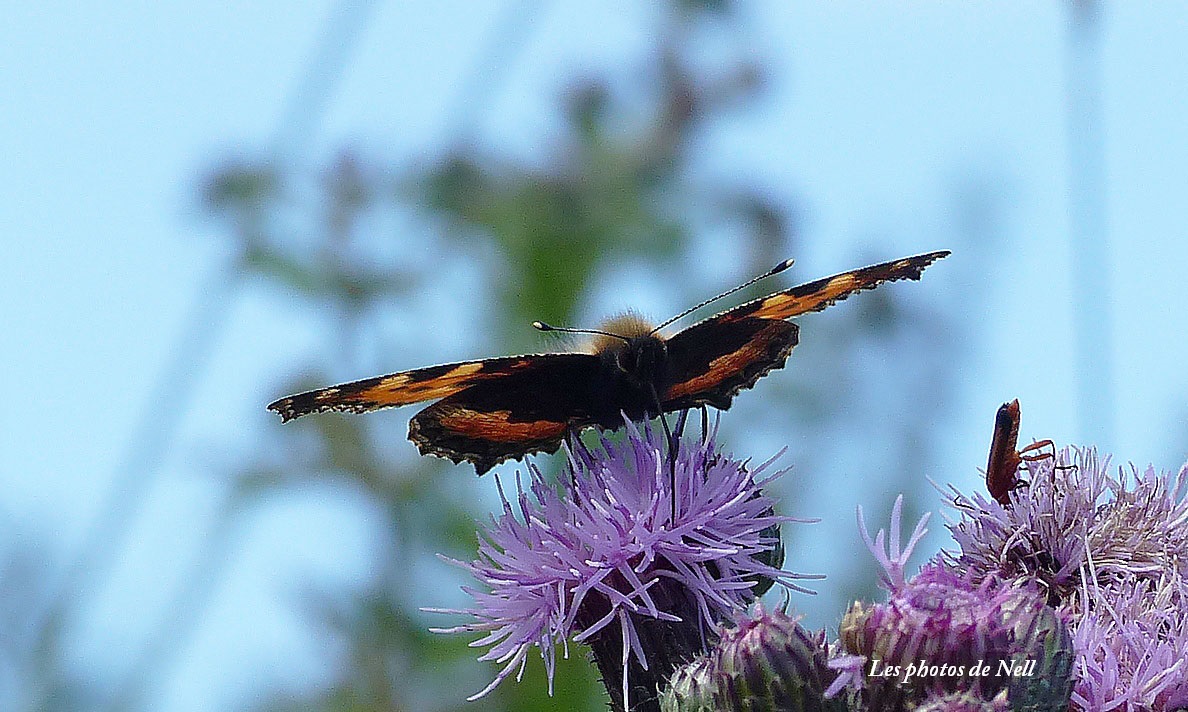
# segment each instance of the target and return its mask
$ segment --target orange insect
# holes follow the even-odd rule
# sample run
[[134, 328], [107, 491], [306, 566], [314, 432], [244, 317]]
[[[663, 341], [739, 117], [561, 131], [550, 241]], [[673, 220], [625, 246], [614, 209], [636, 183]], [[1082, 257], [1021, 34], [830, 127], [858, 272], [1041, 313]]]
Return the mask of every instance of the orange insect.
[[1021, 419], [1019, 401], [1017, 399], [1002, 405], [997, 412], [986, 472], [986, 482], [988, 491], [996, 501], [1003, 505], [1010, 504], [1009, 493], [1016, 488], [1026, 485], [1026, 481], [1018, 477], [1018, 470], [1023, 461], [1036, 461], [1055, 457], [1055, 447], [1053, 441], [1049, 439], [1034, 442], [1021, 450], [1017, 449], [1019, 428]]

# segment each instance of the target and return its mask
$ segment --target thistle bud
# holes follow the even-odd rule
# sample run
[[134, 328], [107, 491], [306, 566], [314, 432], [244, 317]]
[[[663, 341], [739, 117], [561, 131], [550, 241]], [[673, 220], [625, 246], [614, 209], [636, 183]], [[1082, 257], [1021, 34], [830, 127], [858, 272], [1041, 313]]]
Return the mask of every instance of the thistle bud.
[[693, 712], [731, 710], [751, 712], [810, 712], [847, 709], [843, 700], [826, 700], [824, 692], [836, 674], [827, 667], [828, 655], [824, 632], [813, 634], [804, 630], [793, 617], [779, 611], [768, 612], [756, 605], [755, 616], [739, 620], [735, 626], [722, 631], [719, 643], [706, 657], [677, 672], [666, 695], [663, 710], [675, 712]]

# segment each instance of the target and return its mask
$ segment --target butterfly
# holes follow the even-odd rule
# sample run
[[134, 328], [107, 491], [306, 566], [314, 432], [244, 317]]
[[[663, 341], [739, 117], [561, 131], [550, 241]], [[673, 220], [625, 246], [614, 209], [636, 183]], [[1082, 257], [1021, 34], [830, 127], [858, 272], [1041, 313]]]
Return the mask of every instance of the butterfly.
[[493, 358], [440, 365], [365, 379], [281, 398], [268, 406], [286, 421], [320, 411], [362, 412], [435, 400], [410, 420], [409, 437], [422, 453], [473, 464], [480, 476], [500, 462], [536, 452], [555, 453], [566, 436], [591, 426], [610, 430], [622, 426], [624, 417], [637, 420], [696, 407], [729, 408], [734, 396], [774, 369], [781, 368], [798, 341], [798, 326], [786, 320], [798, 315], [823, 309], [851, 295], [894, 280], [918, 280], [925, 267], [951, 253], [941, 250], [841, 273], [744, 303], [665, 337], [659, 330], [711, 302], [791, 266], [790, 260], [730, 291], [706, 301], [655, 327], [636, 316], [619, 317], [596, 330], [563, 329], [536, 322], [536, 329], [595, 334], [588, 353], [549, 353]]

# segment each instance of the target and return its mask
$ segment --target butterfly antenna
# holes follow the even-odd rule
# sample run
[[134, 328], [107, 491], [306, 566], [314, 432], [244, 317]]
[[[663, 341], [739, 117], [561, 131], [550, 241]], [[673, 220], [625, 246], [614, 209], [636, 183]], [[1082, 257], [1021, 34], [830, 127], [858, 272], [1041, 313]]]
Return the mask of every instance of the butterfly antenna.
[[794, 262], [792, 258], [780, 263], [771, 269], [735, 287], [706, 300], [672, 317], [653, 329], [651, 333], [655, 333], [661, 329], [678, 320], [718, 300], [744, 289], [761, 280], [779, 273], [791, 267]]
[[628, 337], [613, 333], [595, 329], [585, 329], [553, 326], [541, 321], [533, 321], [532, 326], [538, 330], [545, 332], [557, 332], [579, 334], [587, 334], [600, 335], [618, 339], [629, 342]]

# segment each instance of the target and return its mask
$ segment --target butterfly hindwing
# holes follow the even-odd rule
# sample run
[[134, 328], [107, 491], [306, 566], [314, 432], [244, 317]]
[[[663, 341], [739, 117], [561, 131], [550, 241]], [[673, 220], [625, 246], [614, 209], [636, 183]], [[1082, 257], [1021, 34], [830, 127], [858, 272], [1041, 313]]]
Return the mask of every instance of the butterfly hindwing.
[[569, 430], [607, 420], [610, 404], [598, 395], [608, 389], [599, 357], [588, 354], [550, 354], [531, 357], [531, 363], [496, 380], [479, 382], [424, 409], [410, 420], [409, 437], [423, 454], [434, 454], [457, 462], [470, 461], [480, 475], [506, 459], [517, 459], [531, 452], [555, 452]]

